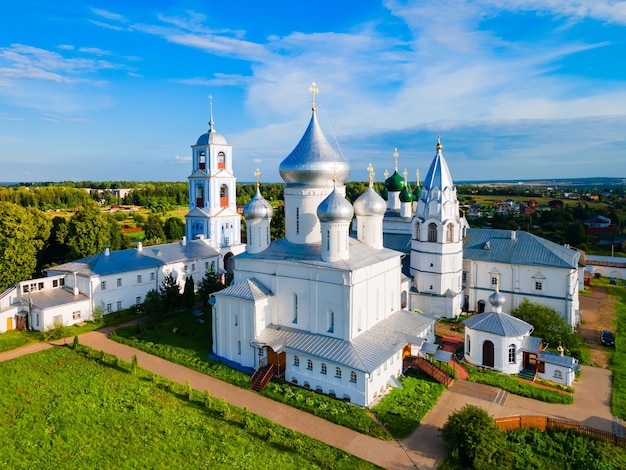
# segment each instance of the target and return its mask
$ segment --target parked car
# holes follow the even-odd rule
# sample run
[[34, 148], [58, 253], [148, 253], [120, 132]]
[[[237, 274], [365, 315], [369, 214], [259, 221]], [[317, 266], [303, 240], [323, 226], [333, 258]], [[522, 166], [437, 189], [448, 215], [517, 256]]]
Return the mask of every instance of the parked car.
[[613, 335], [610, 331], [606, 330], [602, 330], [601, 333], [600, 337], [601, 341], [602, 344], [608, 346], [614, 346], [615, 344], [614, 336]]

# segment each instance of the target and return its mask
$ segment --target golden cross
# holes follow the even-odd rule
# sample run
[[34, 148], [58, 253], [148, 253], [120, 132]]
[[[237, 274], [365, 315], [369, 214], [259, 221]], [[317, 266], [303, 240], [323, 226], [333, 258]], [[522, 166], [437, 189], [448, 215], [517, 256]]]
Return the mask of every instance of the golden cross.
[[408, 172], [406, 168], [405, 168], [403, 172], [403, 176], [405, 180], [405, 184], [407, 184], [408, 178]]
[[259, 168], [256, 168], [255, 172], [254, 173], [255, 179], [256, 177], [256, 181], [257, 189], [259, 186], [259, 179], [262, 173], [261, 172]]
[[389, 173], [387, 169], [386, 169], [384, 173], [385, 180], [386, 179], [389, 177]]
[[438, 133], [438, 139], [437, 143], [436, 150], [438, 150], [438, 151], [442, 149], [442, 146], [440, 140], [440, 136]]
[[214, 123], [213, 119], [212, 106], [212, 102], [213, 98], [212, 95], [209, 95], [210, 107], [210, 119], [209, 123], [211, 130], [213, 127]]
[[397, 173], [398, 167], [398, 161], [399, 153], [397, 148], [395, 148], [394, 151], [393, 155], [394, 159], [394, 168]]
[[312, 95], [312, 109], [315, 110], [316, 108], [316, 95], [319, 93], [319, 89], [318, 89], [315, 81], [314, 80], [308, 90]]
[[374, 177], [374, 169], [371, 163], [372, 162], [370, 162], [367, 168], [367, 169], [369, 173], [369, 183], [371, 187], [373, 185]]

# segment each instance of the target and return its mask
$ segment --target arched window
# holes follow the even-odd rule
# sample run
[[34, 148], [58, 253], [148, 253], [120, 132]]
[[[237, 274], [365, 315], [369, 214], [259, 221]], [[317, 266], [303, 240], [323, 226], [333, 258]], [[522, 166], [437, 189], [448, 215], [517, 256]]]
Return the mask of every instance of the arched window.
[[454, 228], [453, 224], [448, 224], [447, 227], [446, 234], [446, 238], [447, 242], [453, 242], [453, 236]]
[[225, 167], [225, 153], [222, 151], [221, 150], [218, 154], [218, 168], [220, 169], [224, 169]]
[[294, 356], [294, 360], [293, 364], [295, 367], [299, 367], [300, 361], [299, 356], [295, 355], [297, 356]]
[[420, 239], [420, 223], [418, 222], [416, 222], [415, 227], [414, 236], [415, 240], [419, 241]]
[[342, 372], [340, 367], [336, 367], [336, 378], [341, 378]]
[[313, 364], [312, 360], [308, 359], [307, 362], [307, 370], [312, 370], [313, 368]]
[[226, 207], [229, 205], [228, 192], [228, 187], [226, 184], [222, 184], [220, 188], [220, 207]]
[[327, 365], [324, 363], [322, 363], [321, 366], [321, 374], [327, 374]]
[[428, 225], [428, 242], [437, 242], [437, 225], [434, 223], [432, 223]]
[[561, 379], [563, 378], [562, 373], [562, 371], [557, 369], [558, 370], [555, 370], [553, 374], [553, 378], [557, 379]]
[[355, 383], [357, 382], [357, 375], [355, 371], [351, 371], [350, 378], [350, 382]]
[[199, 160], [198, 158], [199, 165], [199, 169], [204, 170], [206, 167], [206, 155], [204, 151], [200, 151], [199, 154]]
[[508, 348], [508, 362], [511, 364], [515, 364], [516, 362], [516, 348], [515, 344], [510, 344]]
[[203, 192], [204, 194], [204, 189], [203, 184], [199, 182], [196, 186], [196, 207], [204, 207], [204, 197]]

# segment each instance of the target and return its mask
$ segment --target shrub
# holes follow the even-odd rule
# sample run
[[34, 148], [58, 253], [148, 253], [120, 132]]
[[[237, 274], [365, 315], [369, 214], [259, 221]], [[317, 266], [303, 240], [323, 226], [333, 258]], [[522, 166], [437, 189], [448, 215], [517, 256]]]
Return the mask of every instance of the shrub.
[[42, 336], [45, 341], [51, 341], [61, 339], [70, 336], [70, 332], [68, 327], [60, 323], [55, 323], [52, 327], [47, 329], [42, 332]]

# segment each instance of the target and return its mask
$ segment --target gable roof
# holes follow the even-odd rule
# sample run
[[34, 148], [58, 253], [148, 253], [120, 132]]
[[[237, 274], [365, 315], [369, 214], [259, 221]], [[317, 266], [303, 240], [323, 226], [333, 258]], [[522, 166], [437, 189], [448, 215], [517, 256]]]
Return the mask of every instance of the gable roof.
[[533, 266], [540, 266], [572, 269], [577, 268], [580, 255], [578, 251], [568, 248], [523, 231], [512, 232], [505, 230], [477, 229], [468, 229], [466, 238], [463, 243], [463, 255], [466, 260]]
[[144, 247], [141, 251], [137, 249], [130, 249], [115, 251], [110, 251], [108, 255], [101, 253], [46, 269], [47, 273], [75, 273], [82, 276], [100, 276], [151, 268], [155, 269], [168, 264], [204, 258], [218, 257], [219, 253], [202, 240], [194, 240], [184, 245], [180, 242]]
[[497, 312], [491, 312], [489, 313], [483, 313], [475, 315], [467, 319], [462, 322], [466, 328], [493, 334], [505, 337], [514, 337], [529, 334], [533, 329], [532, 325], [522, 320], [505, 313]]

